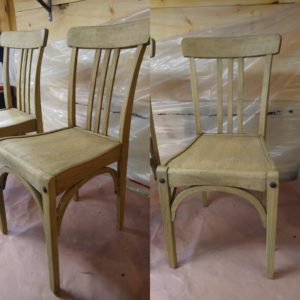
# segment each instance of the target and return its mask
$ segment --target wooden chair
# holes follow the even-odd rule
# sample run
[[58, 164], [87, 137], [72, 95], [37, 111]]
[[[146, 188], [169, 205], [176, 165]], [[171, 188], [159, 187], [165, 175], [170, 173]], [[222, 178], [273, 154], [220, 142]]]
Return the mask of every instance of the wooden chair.
[[[123, 227], [128, 149], [132, 107], [140, 67], [146, 47], [149, 42], [149, 22], [145, 20], [131, 22], [114, 25], [72, 28], [68, 34], [68, 45], [72, 48], [70, 74], [68, 106], [68, 128], [34, 136], [11, 138], [0, 141], [0, 161], [5, 165], [0, 171], [0, 187], [2, 179], [9, 173], [14, 175], [21, 181], [31, 194], [37, 204], [42, 215], [48, 254], [50, 285], [53, 292], [57, 292], [59, 288], [59, 264], [57, 240], [66, 207], [78, 189], [86, 182], [93, 177], [103, 173], [109, 173], [113, 177], [117, 191], [117, 221], [119, 229]], [[86, 123], [85, 128], [76, 127], [76, 75], [77, 61], [79, 49], [95, 49], [94, 63], [91, 72]], [[124, 95], [120, 117], [119, 134], [118, 138], [111, 137], [108, 133], [110, 122], [110, 109], [114, 84], [119, 58], [122, 51], [130, 48], [134, 49], [134, 57], [128, 67], [128, 76], [125, 81], [127, 85]], [[1, 228], [3, 233], [7, 234], [7, 229], [2, 190], [0, 188], [0, 202]], [[117, 171], [107, 165], [117, 161]], [[56, 207], [56, 196], [63, 193], [58, 205]]]
[[[5, 109], [0, 110], [0, 137], [14, 136], [34, 132], [43, 133], [43, 128], [40, 93], [40, 77], [42, 60], [44, 49], [47, 43], [48, 33], [47, 29], [42, 30], [22, 32], [15, 32], [11, 31], [2, 33], [0, 37], [0, 44], [4, 49], [3, 73], [4, 85]], [[11, 94], [9, 69], [10, 51], [12, 48], [18, 49], [20, 53], [19, 57], [17, 81], [17, 108], [14, 108]], [[32, 77], [34, 82], [33, 89], [33, 95], [31, 95], [31, 85]], [[36, 55], [36, 63], [34, 68], [33, 63]], [[34, 111], [31, 110], [34, 106]]]
[[[183, 55], [189, 59], [190, 64], [192, 93], [194, 105], [196, 132], [196, 138], [187, 148], [166, 163], [157, 168], [158, 185], [170, 266], [175, 268], [177, 264], [174, 224], [177, 208], [186, 197], [197, 192], [220, 191], [239, 196], [245, 199], [255, 207], [259, 214], [266, 232], [267, 277], [272, 279], [274, 266], [274, 252], [276, 232], [279, 180], [278, 171], [269, 155], [265, 142], [267, 109], [272, 57], [279, 52], [281, 39], [278, 34], [269, 35], [223, 38], [189, 38], [183, 39], [182, 44]], [[216, 59], [217, 77], [217, 134], [203, 133], [201, 129], [198, 88], [197, 83], [195, 58]], [[243, 131], [244, 58], [249, 57], [257, 57], [263, 55], [265, 64], [264, 69], [260, 109], [259, 129], [257, 134], [248, 134]], [[227, 124], [227, 133], [223, 125], [223, 71], [226, 66], [228, 81]], [[233, 123], [234, 111], [233, 106], [234, 82], [233, 78], [235, 61], [237, 64], [237, 131], [233, 130]], [[267, 191], [267, 204], [266, 210], [255, 194]], [[182, 191], [176, 196], [174, 192], [177, 187], [183, 187]]]

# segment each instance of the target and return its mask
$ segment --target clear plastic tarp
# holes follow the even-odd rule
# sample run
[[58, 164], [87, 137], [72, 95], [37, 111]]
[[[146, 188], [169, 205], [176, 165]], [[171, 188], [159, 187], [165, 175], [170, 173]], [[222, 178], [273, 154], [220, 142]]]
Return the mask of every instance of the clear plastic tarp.
[[[262, 15], [256, 20], [238, 20], [226, 25], [218, 26], [205, 30], [193, 32], [174, 38], [157, 42], [156, 55], [151, 62], [151, 96], [156, 130], [160, 153], [163, 161], [167, 159], [188, 145], [195, 135], [193, 107], [190, 83], [190, 76], [189, 61], [181, 55], [181, 41], [183, 37], [192, 36], [235, 36], [274, 33], [282, 34], [282, 45], [280, 54], [274, 57], [271, 80], [267, 124], [267, 143], [270, 151], [280, 171], [281, 178], [291, 180], [297, 176], [300, 159], [300, 80], [299, 76], [300, 64], [300, 45], [299, 41], [300, 27], [299, 19], [300, 5], [283, 5], [270, 14]], [[204, 60], [198, 60], [197, 66], [200, 101], [200, 106], [202, 126], [205, 131], [216, 132], [217, 127], [216, 106], [216, 67], [215, 62]], [[246, 132], [255, 132], [258, 125], [261, 88], [261, 79], [263, 68], [259, 58], [245, 60], [244, 128]], [[224, 68], [224, 91], [226, 91], [226, 68]], [[225, 121], [226, 119], [226, 96], [224, 105]], [[233, 68], [237, 70], [237, 64]]]

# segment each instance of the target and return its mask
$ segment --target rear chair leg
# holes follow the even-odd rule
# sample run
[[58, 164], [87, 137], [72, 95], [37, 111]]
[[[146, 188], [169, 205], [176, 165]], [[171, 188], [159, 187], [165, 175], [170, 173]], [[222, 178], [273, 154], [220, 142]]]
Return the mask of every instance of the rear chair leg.
[[7, 227], [7, 223], [5, 207], [3, 193], [4, 188], [5, 188], [7, 176], [9, 174], [5, 173], [1, 175], [0, 180], [0, 227], [3, 234], [7, 234], [8, 230]]
[[127, 172], [127, 162], [124, 160], [118, 162], [118, 186], [119, 184], [117, 191], [117, 225], [120, 230], [122, 230], [124, 225], [125, 204], [126, 190], [126, 182], [127, 176], [126, 178]]

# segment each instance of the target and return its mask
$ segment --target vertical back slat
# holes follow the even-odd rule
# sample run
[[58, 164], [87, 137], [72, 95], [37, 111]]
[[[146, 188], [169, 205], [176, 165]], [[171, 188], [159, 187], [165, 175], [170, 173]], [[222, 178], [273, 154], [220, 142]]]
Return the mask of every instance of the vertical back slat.
[[227, 109], [227, 133], [232, 133], [233, 131], [233, 59], [231, 58], [229, 59], [228, 60], [228, 86]]
[[120, 49], [115, 49], [113, 53], [113, 55], [109, 73], [108, 78], [107, 88], [106, 95], [106, 100], [103, 118], [103, 126], [101, 132], [102, 134], [107, 135], [108, 131], [109, 119], [110, 111], [112, 96], [113, 89], [118, 62], [120, 54]]
[[223, 70], [223, 60], [218, 58], [217, 61], [217, 115], [218, 129], [218, 133], [223, 133], [223, 80], [222, 76]]
[[4, 92], [5, 104], [7, 110], [13, 106], [12, 101], [12, 99], [10, 87], [9, 65], [9, 48], [5, 47], [4, 50], [3, 72], [4, 86]]
[[87, 114], [86, 128], [87, 130], [91, 130], [92, 118], [93, 109], [95, 93], [97, 77], [99, 68], [99, 65], [101, 57], [101, 49], [96, 49], [94, 59], [93, 67], [92, 69], [90, 82], [89, 89], [88, 103]]
[[30, 49], [28, 52], [27, 64], [26, 71], [25, 89], [25, 106], [24, 111], [28, 113], [30, 113], [30, 92], [31, 74], [31, 70], [33, 54], [33, 49]]
[[21, 50], [20, 51], [20, 55], [18, 64], [17, 79], [17, 108], [20, 110], [22, 110], [22, 85], [21, 81], [22, 67], [24, 51], [24, 49], [23, 49]]
[[73, 48], [72, 51], [70, 65], [70, 71], [69, 75], [70, 81], [69, 79], [68, 108], [68, 125], [71, 127], [77, 126], [76, 125], [76, 78], [77, 64], [78, 52], [78, 48]]
[[243, 96], [244, 84], [244, 58], [238, 58], [238, 84], [237, 91], [238, 95], [237, 102], [237, 116], [238, 124], [237, 133], [242, 134], [243, 132], [243, 100], [244, 94]]
[[202, 130], [201, 127], [200, 113], [199, 102], [199, 95], [197, 82], [197, 78], [196, 67], [195, 58], [190, 58], [190, 62], [191, 78], [192, 95], [194, 104], [195, 123], [196, 129], [196, 134], [199, 135], [200, 135]]
[[146, 47], [145, 45], [139, 45], [136, 50], [134, 60], [132, 64], [134, 66], [128, 76], [129, 84], [126, 91], [124, 95], [124, 101], [121, 112], [120, 119], [120, 142], [128, 141], [129, 137], [130, 129], [130, 121], [133, 105], [133, 101], [138, 75], [140, 67]]
[[103, 62], [100, 71], [101, 72], [99, 80], [99, 87], [97, 100], [96, 113], [94, 123], [94, 127], [93, 131], [95, 132], [99, 132], [102, 105], [104, 92], [106, 79], [108, 69], [109, 65], [111, 51], [112, 50], [108, 49], [105, 52]]
[[34, 88], [34, 100], [35, 112], [37, 123], [37, 132], [42, 134], [43, 130], [42, 114], [41, 103], [40, 84], [41, 70], [42, 60], [44, 49], [43, 47], [37, 49], [37, 56], [35, 72], [34, 81], [35, 81]]
[[265, 66], [264, 71], [263, 82], [261, 98], [260, 117], [259, 126], [259, 135], [265, 137], [266, 133], [266, 126], [267, 110], [268, 106], [269, 86], [270, 78], [272, 62], [272, 55], [267, 55], [265, 58]]
[[25, 112], [25, 106], [26, 88], [26, 75], [28, 54], [28, 49], [24, 49], [24, 51], [22, 59], [22, 64], [21, 81], [21, 93], [22, 97], [21, 106], [21, 110]]

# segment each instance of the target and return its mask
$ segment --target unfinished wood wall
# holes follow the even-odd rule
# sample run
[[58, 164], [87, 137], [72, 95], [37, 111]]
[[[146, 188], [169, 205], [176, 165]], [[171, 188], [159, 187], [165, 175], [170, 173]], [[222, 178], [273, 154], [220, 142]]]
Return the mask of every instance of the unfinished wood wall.
[[16, 22], [14, 5], [13, 1], [9, 0], [0, 0], [0, 32], [3, 31], [15, 30], [16, 28]]
[[64, 39], [69, 28], [76, 26], [91, 25], [96, 25], [118, 18], [122, 17], [143, 9], [149, 8], [149, 0], [83, 0], [53, 0], [53, 20], [51, 23], [48, 19], [48, 14], [45, 9], [44, 10], [36, 0], [14, 0], [16, 10], [17, 26], [18, 30], [27, 30], [45, 27], [50, 29], [49, 41], [50, 40]]
[[300, 3], [300, 0], [281, 0], [277, 1], [271, 0], [212, 0], [151, 0], [151, 36], [157, 40], [165, 39], [188, 32], [213, 28], [222, 24], [226, 25], [235, 22], [248, 20], [254, 23], [261, 18], [269, 14], [281, 9], [294, 3]]

